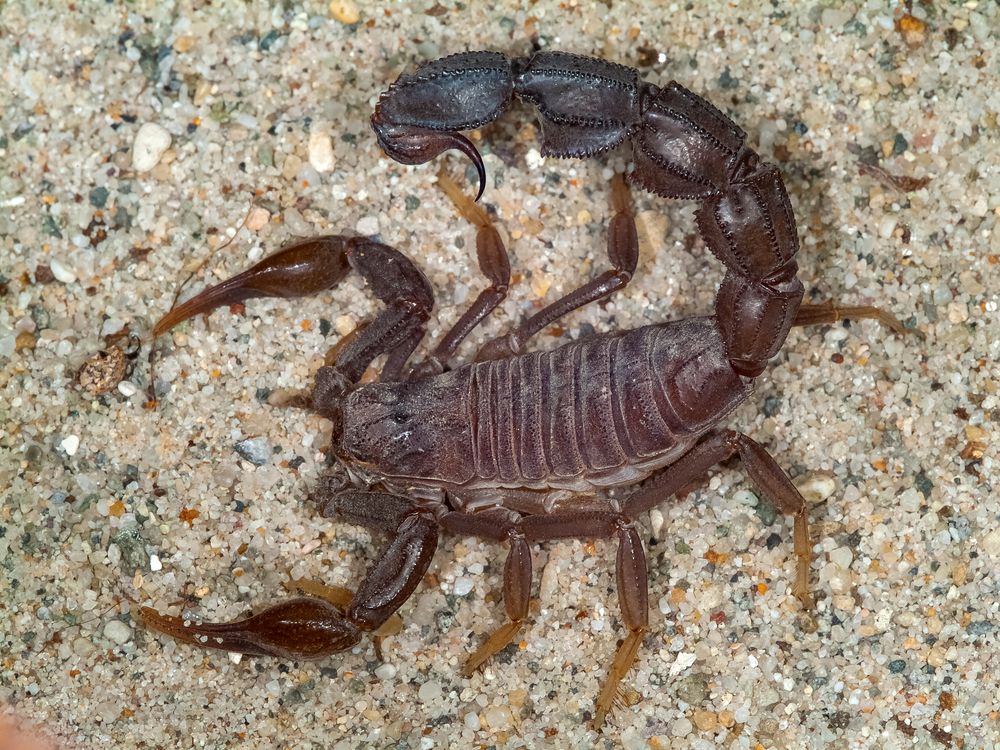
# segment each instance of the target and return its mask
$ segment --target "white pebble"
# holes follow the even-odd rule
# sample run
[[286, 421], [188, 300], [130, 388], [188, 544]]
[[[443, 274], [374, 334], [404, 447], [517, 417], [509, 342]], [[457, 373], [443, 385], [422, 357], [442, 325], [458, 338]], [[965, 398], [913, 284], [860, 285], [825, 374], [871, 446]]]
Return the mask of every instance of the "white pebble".
[[50, 269], [54, 277], [59, 281], [63, 283], [68, 284], [75, 282], [77, 277], [74, 271], [57, 259], [52, 259], [49, 264]]
[[834, 564], [841, 568], [845, 569], [849, 568], [853, 558], [853, 553], [848, 547], [839, 547], [829, 553], [830, 559]]
[[130, 398], [137, 393], [137, 389], [135, 385], [129, 381], [122, 380], [117, 387], [120, 393], [127, 398]]
[[163, 566], [161, 561], [157, 554], [151, 554], [149, 560], [150, 570], [153, 572], [157, 572], [161, 570]]
[[814, 504], [820, 503], [830, 497], [836, 489], [836, 484], [834, 478], [826, 474], [811, 474], [806, 476], [800, 481], [795, 484], [797, 488], [807, 502]]
[[61, 441], [60, 446], [66, 453], [67, 455], [72, 456], [77, 452], [80, 444], [80, 438], [75, 435], [69, 435]]
[[989, 556], [994, 557], [1000, 556], [1000, 528], [996, 528], [981, 538], [980, 545]]
[[111, 317], [104, 321], [101, 328], [100, 335], [103, 338], [119, 333], [123, 329], [125, 324], [124, 321], [119, 318]]
[[905, 512], [918, 512], [921, 504], [922, 496], [915, 488], [909, 488], [901, 493], [898, 498], [897, 502], [900, 509]]
[[379, 230], [379, 221], [377, 216], [367, 216], [360, 219], [357, 223], [355, 228], [358, 234], [367, 236], [377, 234]]
[[887, 239], [891, 237], [897, 222], [895, 217], [891, 215], [887, 215], [881, 220], [878, 231], [879, 235], [882, 239]]
[[478, 715], [475, 711], [471, 711], [464, 716], [464, 723], [466, 727], [474, 731], [478, 731], [481, 727], [481, 723]]
[[511, 714], [509, 710], [506, 706], [491, 706], [483, 713], [489, 728], [498, 730], [506, 728], [509, 724], [511, 719]]
[[472, 579], [468, 577], [462, 576], [455, 580], [453, 591], [455, 596], [466, 596], [472, 591], [473, 585]]
[[118, 644], [125, 644], [132, 638], [132, 630], [129, 626], [117, 619], [111, 619], [105, 626], [103, 630], [104, 636]]
[[155, 123], [144, 123], [137, 132], [133, 143], [132, 160], [133, 168], [138, 172], [147, 172], [156, 166], [171, 143], [171, 135], [166, 129]]
[[670, 676], [675, 676], [680, 674], [696, 662], [696, 653], [690, 652], [679, 652], [669, 671]]
[[652, 538], [658, 541], [661, 539], [660, 535], [664, 522], [664, 518], [662, 512], [657, 508], [653, 508], [649, 514]]
[[384, 663], [375, 669], [375, 674], [381, 681], [390, 681], [397, 673], [397, 668], [392, 664], [388, 663]]
[[332, 140], [329, 134], [314, 127], [314, 131], [310, 133], [308, 144], [308, 159], [311, 166], [319, 173], [328, 172], [333, 169], [335, 162]]
[[691, 733], [693, 729], [693, 726], [690, 720], [685, 717], [681, 717], [672, 724], [671, 733], [676, 737], [684, 737]]
[[422, 684], [418, 691], [418, 696], [421, 701], [425, 703], [434, 701], [438, 699], [442, 696], [442, 688], [439, 682], [431, 680]]

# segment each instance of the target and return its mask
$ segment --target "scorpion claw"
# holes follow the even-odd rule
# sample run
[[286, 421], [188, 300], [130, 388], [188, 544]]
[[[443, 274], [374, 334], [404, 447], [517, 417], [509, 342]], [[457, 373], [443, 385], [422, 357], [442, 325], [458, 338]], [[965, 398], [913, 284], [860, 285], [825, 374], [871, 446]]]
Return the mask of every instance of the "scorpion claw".
[[344, 616], [340, 609], [325, 600], [309, 597], [299, 597], [280, 603], [246, 619], [228, 623], [201, 623], [179, 617], [164, 615], [149, 607], [139, 608], [139, 616], [146, 625], [180, 641], [199, 646], [258, 656], [275, 656], [292, 659], [315, 660], [352, 647], [360, 641], [360, 630]]
[[374, 115], [371, 120], [379, 143], [385, 153], [398, 162], [409, 165], [422, 164], [449, 150], [458, 150], [471, 160], [477, 171], [479, 180], [479, 189], [475, 200], [478, 201], [483, 195], [486, 184], [485, 166], [481, 155], [476, 147], [467, 137], [460, 133], [436, 130], [417, 126], [388, 124], [378, 120]]

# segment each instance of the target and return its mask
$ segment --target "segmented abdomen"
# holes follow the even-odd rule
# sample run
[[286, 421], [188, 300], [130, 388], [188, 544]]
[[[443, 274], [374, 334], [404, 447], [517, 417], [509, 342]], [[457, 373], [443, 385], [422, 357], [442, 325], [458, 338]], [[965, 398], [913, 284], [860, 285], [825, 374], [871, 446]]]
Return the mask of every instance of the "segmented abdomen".
[[468, 387], [474, 473], [478, 479], [507, 484], [545, 484], [546, 479], [600, 475], [628, 465], [646, 465], [658, 455], [669, 454], [680, 442], [705, 431], [747, 396], [746, 384], [730, 368], [716, 323], [713, 318], [700, 318], [632, 330], [620, 335], [592, 339], [553, 350], [472, 365]]

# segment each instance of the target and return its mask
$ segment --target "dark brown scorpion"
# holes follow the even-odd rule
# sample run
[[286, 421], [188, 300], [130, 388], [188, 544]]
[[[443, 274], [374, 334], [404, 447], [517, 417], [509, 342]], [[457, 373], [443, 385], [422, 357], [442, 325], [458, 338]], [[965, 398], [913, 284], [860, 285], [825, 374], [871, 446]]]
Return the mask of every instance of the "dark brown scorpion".
[[[530, 337], [569, 312], [626, 287], [636, 268], [639, 244], [627, 189], [620, 177], [614, 181], [607, 253], [613, 267], [481, 347], [473, 363], [450, 367], [460, 343], [506, 297], [510, 274], [506, 249], [485, 212], [451, 186], [451, 196], [465, 216], [478, 225], [478, 263], [489, 284], [423, 361], [407, 365], [424, 335], [434, 298], [423, 274], [398, 250], [364, 237], [326, 236], [298, 242], [172, 310], [155, 327], [158, 334], [194, 315], [250, 297], [310, 295], [333, 286], [353, 267], [385, 305], [383, 311], [338, 346], [335, 361], [317, 371], [310, 407], [334, 421], [331, 469], [313, 494], [323, 514], [387, 533], [391, 536], [355, 592], [313, 585], [309, 596], [294, 598], [242, 621], [224, 624], [197, 623], [142, 608], [141, 616], [150, 626], [191, 644], [249, 654], [314, 660], [355, 646], [364, 632], [378, 632], [415, 589], [431, 562], [441, 531], [471, 535], [507, 544], [503, 592], [507, 620], [468, 658], [463, 673], [468, 676], [513, 639], [527, 618], [532, 577], [531, 543], [553, 539], [614, 537], [618, 542], [616, 574], [622, 620], [627, 628], [597, 702], [594, 724], [601, 725], [648, 629], [647, 569], [642, 542], [633, 520], [728, 458], [738, 455], [759, 492], [794, 520], [795, 594], [806, 609], [812, 606], [808, 583], [811, 550], [806, 502], [771, 456], [747, 435], [716, 426], [750, 394], [753, 382], [780, 348], [792, 326], [863, 316], [893, 321], [874, 309], [805, 305], [795, 257], [799, 246], [792, 208], [777, 167], [760, 161], [740, 128], [708, 102], [673, 81], [662, 88], [641, 81], [636, 70], [606, 61], [554, 51], [513, 60], [497, 52], [467, 52], [440, 59], [402, 76], [381, 96], [371, 120], [379, 143], [390, 158], [416, 165], [454, 148], [471, 158], [485, 188], [485, 168], [476, 147], [460, 132], [493, 122], [518, 98], [538, 108], [543, 155], [589, 158], [631, 139], [633, 154], [632, 182], [662, 197], [698, 199], [697, 224], [707, 247], [727, 267], [713, 315], [664, 323], [573, 342], [547, 352], [523, 351]], [[367, 368], [384, 355], [378, 383], [359, 383]], [[613, 490], [649, 479], [632, 493]]]

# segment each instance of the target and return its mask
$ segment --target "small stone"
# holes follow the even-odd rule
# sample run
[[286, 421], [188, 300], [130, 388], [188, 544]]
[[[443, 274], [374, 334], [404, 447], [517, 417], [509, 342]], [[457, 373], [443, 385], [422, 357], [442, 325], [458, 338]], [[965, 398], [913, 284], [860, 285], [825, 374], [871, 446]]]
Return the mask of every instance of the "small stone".
[[692, 717], [695, 725], [700, 731], [707, 732], [712, 732], [717, 728], [718, 724], [717, 715], [713, 712], [699, 709], [694, 711]]
[[127, 625], [121, 621], [116, 619], [111, 619], [105, 626], [103, 630], [104, 635], [110, 640], [122, 645], [128, 642], [132, 636], [132, 629]]
[[719, 722], [722, 726], [727, 728], [732, 727], [735, 723], [735, 717], [732, 711], [723, 710], [719, 712], [718, 717]]
[[839, 567], [845, 569], [849, 568], [853, 558], [853, 553], [848, 547], [840, 547], [829, 553], [831, 562], [832, 562]]
[[66, 453], [67, 455], [72, 456], [77, 452], [80, 444], [80, 438], [76, 435], [69, 435], [61, 441], [60, 446]]
[[943, 666], [945, 662], [945, 650], [939, 646], [934, 646], [929, 651], [927, 657], [927, 662], [929, 666], [937, 668]]
[[664, 522], [664, 518], [662, 512], [657, 508], [653, 508], [649, 513], [651, 532], [652, 539], [659, 541], [661, 537], [660, 535]]
[[104, 186], [99, 186], [92, 189], [89, 194], [89, 198], [90, 204], [96, 208], [104, 208], [106, 204], [109, 192]]
[[886, 216], [880, 221], [878, 231], [879, 236], [883, 239], [889, 239], [892, 235], [897, 223], [896, 217], [891, 215]]
[[836, 489], [836, 484], [834, 478], [827, 474], [816, 473], [807, 475], [799, 481], [795, 483], [796, 487], [803, 496], [806, 501], [812, 504], [817, 504], [825, 500], [831, 496]]
[[243, 440], [235, 444], [234, 448], [239, 455], [254, 465], [261, 466], [269, 462], [271, 454], [271, 447], [266, 438], [260, 437]]
[[74, 283], [77, 278], [76, 273], [70, 268], [62, 263], [59, 259], [54, 258], [49, 262], [49, 267], [55, 279], [65, 284]]
[[369, 236], [377, 234], [379, 231], [379, 221], [377, 216], [367, 216], [360, 219], [357, 223], [355, 228], [359, 235]]
[[483, 716], [488, 726], [492, 729], [504, 729], [510, 724], [511, 718], [511, 714], [507, 706], [499, 705], [494, 705], [486, 709]]
[[478, 731], [481, 727], [481, 723], [478, 714], [474, 711], [470, 711], [464, 716], [463, 722], [465, 726], [473, 731]]
[[769, 501], [764, 499], [760, 499], [754, 511], [764, 526], [768, 526], [773, 525], [777, 517], [777, 510], [773, 504]]
[[358, 23], [360, 19], [360, 15], [358, 7], [352, 0], [333, 0], [329, 5], [329, 13], [334, 19], [341, 23], [349, 25]]
[[471, 578], [463, 576], [456, 579], [454, 585], [453, 592], [455, 596], [466, 596], [473, 590], [473, 582]]
[[355, 329], [357, 324], [354, 318], [349, 315], [339, 315], [334, 322], [334, 327], [337, 333], [341, 336], [345, 336]]
[[269, 220], [271, 215], [269, 211], [259, 206], [254, 206], [249, 213], [246, 222], [247, 229], [254, 232], [258, 232], [266, 226]]
[[149, 558], [149, 567], [151, 572], [157, 572], [161, 570], [163, 566], [161, 561], [157, 554], [152, 554]]
[[677, 689], [677, 697], [692, 706], [697, 706], [703, 703], [709, 694], [708, 681], [706, 677], [700, 673], [696, 673], [685, 677], [678, 682]]
[[133, 143], [132, 156], [132, 166], [138, 172], [148, 172], [155, 167], [171, 144], [171, 135], [166, 129], [155, 123], [144, 123], [137, 132]]
[[992, 557], [1000, 557], [1000, 526], [982, 537], [980, 541], [980, 546], [986, 554]]
[[433, 702], [441, 697], [443, 693], [442, 688], [440, 683], [436, 681], [430, 680], [421, 685], [418, 691], [418, 698], [425, 703]]
[[308, 159], [311, 166], [318, 172], [322, 173], [331, 171], [335, 163], [335, 159], [332, 140], [329, 134], [320, 130], [314, 126], [314, 130], [310, 134], [308, 145]]
[[971, 622], [966, 628], [967, 632], [975, 636], [986, 635], [993, 631], [993, 625], [990, 621], [983, 620]]
[[672, 724], [671, 729], [671, 734], [676, 737], [684, 737], [691, 733], [693, 727], [691, 721], [685, 717], [681, 717]]
[[901, 673], [905, 670], [906, 666], [906, 662], [901, 659], [897, 659], [889, 662], [888, 667], [890, 671], [895, 674]]
[[907, 512], [918, 512], [920, 508], [922, 497], [917, 490], [910, 488], [902, 492], [898, 498], [898, 504], [901, 510]]
[[697, 658], [696, 654], [692, 652], [679, 652], [670, 668], [670, 675], [675, 676], [680, 674], [694, 664]]
[[377, 678], [384, 681], [392, 680], [397, 673], [397, 668], [392, 664], [384, 663], [374, 670]]
[[120, 393], [127, 398], [130, 398], [135, 395], [138, 391], [137, 387], [129, 381], [123, 381], [119, 382], [117, 388]]

